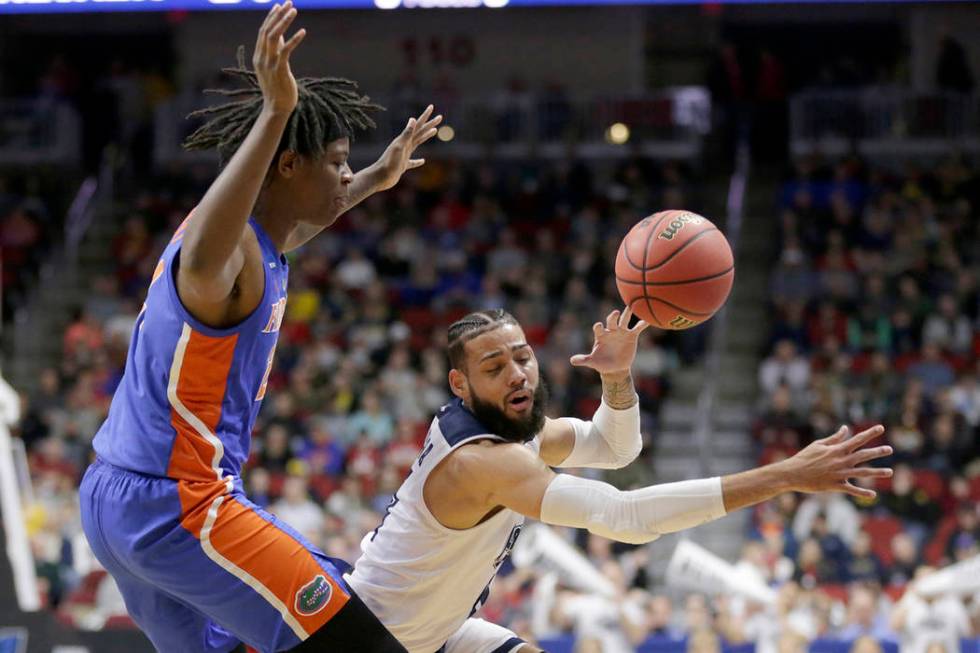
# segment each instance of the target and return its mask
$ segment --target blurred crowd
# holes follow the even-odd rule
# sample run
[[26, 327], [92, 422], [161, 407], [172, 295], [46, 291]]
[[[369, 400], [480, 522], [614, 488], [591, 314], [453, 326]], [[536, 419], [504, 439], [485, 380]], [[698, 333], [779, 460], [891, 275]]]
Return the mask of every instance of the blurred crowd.
[[[753, 645], [764, 651], [801, 651], [820, 641], [831, 650], [870, 653], [895, 644], [925, 620], [951, 642], [979, 633], [977, 601], [929, 601], [904, 590], [917, 574], [980, 554], [978, 427], [980, 416], [978, 372], [976, 176], [956, 160], [927, 171], [894, 174], [848, 160], [829, 166], [802, 160], [780, 196], [780, 252], [772, 274], [773, 325], [770, 352], [759, 370], [760, 406], [755, 432], [761, 463], [776, 461], [843, 424], [885, 423], [898, 467], [875, 501], [786, 495], [757, 508], [738, 569], [778, 588], [776, 603], [761, 606], [734, 595], [675, 594], [652, 582], [648, 549], [621, 546], [583, 532], [575, 536], [590, 562], [617, 587], [614, 599], [571, 590], [561, 578], [505, 564], [484, 613], [555, 651], [649, 651], [667, 643], [706, 653]], [[551, 392], [550, 415], [591, 415], [600, 397], [598, 378], [568, 365], [567, 357], [591, 347], [590, 326], [620, 302], [610, 273], [621, 235], [653, 206], [698, 206], [690, 174], [680, 166], [633, 159], [602, 175], [575, 160], [551, 165], [467, 165], [435, 160], [386, 195], [372, 197], [291, 257], [290, 297], [267, 397], [253, 434], [253, 452], [244, 475], [248, 496], [298, 529], [332, 556], [356, 561], [361, 537], [372, 530], [415, 458], [434, 411], [448, 400], [445, 331], [451, 321], [472, 310], [503, 305], [517, 316], [534, 347]], [[211, 180], [208, 171], [148, 181], [132, 196], [111, 249], [112, 266], [99, 272], [64, 336], [62, 359], [42, 374], [18, 431], [28, 450], [34, 489], [28, 524], [46, 599], [64, 619], [90, 629], [128, 621], [120, 598], [92, 558], [79, 529], [75, 487], [92, 454], [90, 444], [120, 379], [132, 327], [159, 253]], [[648, 329], [634, 369], [647, 445], [651, 444], [672, 368], [694, 361], [702, 347], [703, 332], [666, 333]], [[651, 445], [633, 467], [652, 476]]]
[[[879, 639], [904, 641], [917, 631], [908, 625], [921, 606], [890, 611], [912, 580], [934, 568], [980, 555], [980, 303], [980, 220], [980, 176], [956, 157], [931, 167], [898, 171], [869, 167], [857, 158], [828, 163], [812, 158], [798, 161], [779, 198], [779, 253], [769, 281], [774, 317], [769, 354], [759, 368], [761, 412], [754, 428], [761, 464], [779, 460], [848, 423], [854, 431], [879, 423], [886, 427], [886, 439], [895, 452], [888, 464], [895, 468], [894, 478], [877, 483], [877, 498], [857, 501], [841, 494], [804, 498], [788, 494], [755, 510], [753, 524], [755, 541], [745, 555], [770, 582], [790, 584], [803, 592], [820, 586], [824, 595], [847, 601], [849, 624], [840, 631], [843, 636], [870, 635]], [[977, 602], [949, 600], [940, 607], [930, 604], [939, 628], [963, 638], [976, 633]], [[823, 632], [819, 618], [795, 631], [810, 638]], [[922, 601], [913, 592], [907, 602]]]

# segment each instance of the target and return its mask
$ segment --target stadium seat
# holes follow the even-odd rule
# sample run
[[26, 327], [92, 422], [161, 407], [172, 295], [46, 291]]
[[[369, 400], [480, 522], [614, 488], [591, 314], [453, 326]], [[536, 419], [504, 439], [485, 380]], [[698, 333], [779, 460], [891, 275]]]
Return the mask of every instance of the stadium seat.
[[889, 515], [874, 515], [864, 518], [863, 529], [872, 537], [872, 550], [886, 566], [894, 560], [891, 549], [891, 541], [895, 536], [903, 531], [903, 526], [901, 520]]
[[921, 488], [929, 497], [932, 501], [940, 501], [946, 493], [946, 486], [945, 481], [939, 473], [932, 470], [922, 469], [914, 470], [914, 478], [916, 487]]

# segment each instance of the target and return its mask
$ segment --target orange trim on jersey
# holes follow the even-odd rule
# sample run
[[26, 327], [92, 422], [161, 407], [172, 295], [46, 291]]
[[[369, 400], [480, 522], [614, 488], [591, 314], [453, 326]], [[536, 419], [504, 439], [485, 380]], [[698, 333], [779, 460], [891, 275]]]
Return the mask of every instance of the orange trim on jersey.
[[190, 220], [193, 215], [193, 209], [188, 215], [182, 222], [174, 233], [171, 239], [169, 245], [175, 242], [182, 237], [188, 225]]
[[[197, 418], [210, 433], [214, 434], [219, 422], [230, 370], [239, 334], [219, 337], [210, 337], [191, 330], [183, 352], [183, 358], [178, 373], [176, 396], [190, 414]], [[172, 478], [212, 483], [219, 480], [212, 464], [215, 454], [215, 446], [177, 411], [177, 407], [171, 406], [171, 423], [176, 433], [167, 473]], [[180, 354], [180, 343], [176, 355]]]
[[[216, 551], [258, 581], [282, 602], [307, 633], [315, 632], [335, 615], [349, 599], [349, 595], [326, 573], [306, 547], [252, 510], [229, 496], [221, 505], [210, 533], [210, 542]], [[319, 577], [323, 577], [329, 585], [330, 597], [311, 614], [304, 614], [297, 609], [297, 595]]]

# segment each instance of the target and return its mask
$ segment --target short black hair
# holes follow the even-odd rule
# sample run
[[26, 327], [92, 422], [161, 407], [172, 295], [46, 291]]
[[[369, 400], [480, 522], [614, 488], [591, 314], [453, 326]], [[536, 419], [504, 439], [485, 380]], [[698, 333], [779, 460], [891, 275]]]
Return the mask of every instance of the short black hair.
[[[369, 113], [384, 110], [382, 106], [372, 103], [369, 97], [359, 93], [357, 83], [346, 79], [333, 77], [321, 78], [297, 78], [298, 102], [290, 117], [275, 155], [289, 148], [301, 155], [317, 157], [323, 154], [327, 143], [345, 137], [353, 139], [356, 130], [366, 130], [377, 126]], [[225, 68], [221, 71], [246, 83], [245, 88], [227, 89], [205, 89], [205, 93], [237, 98], [224, 104], [193, 111], [187, 118], [205, 118], [206, 122], [192, 133], [184, 142], [184, 148], [190, 150], [217, 149], [222, 166], [230, 159], [241, 145], [261, 112], [264, 100], [255, 72], [245, 68], [245, 46], [240, 46], [237, 54], [238, 68]]]
[[465, 370], [465, 356], [464, 349], [465, 343], [482, 334], [508, 324], [519, 325], [516, 319], [509, 313], [503, 309], [498, 308], [471, 313], [453, 323], [448, 329], [448, 353], [450, 364], [453, 369]]

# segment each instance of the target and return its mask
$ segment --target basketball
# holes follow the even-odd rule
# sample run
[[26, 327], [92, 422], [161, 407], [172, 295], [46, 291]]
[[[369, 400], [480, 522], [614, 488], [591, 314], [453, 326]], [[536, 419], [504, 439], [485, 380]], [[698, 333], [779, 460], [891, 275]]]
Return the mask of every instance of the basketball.
[[616, 283], [624, 303], [632, 308], [634, 313], [652, 326], [674, 330], [687, 329], [707, 320], [724, 304], [732, 287], [734, 276], [734, 261], [730, 245], [722, 232], [708, 219], [689, 211], [667, 210], [646, 217], [632, 228], [621, 242], [615, 265]]

